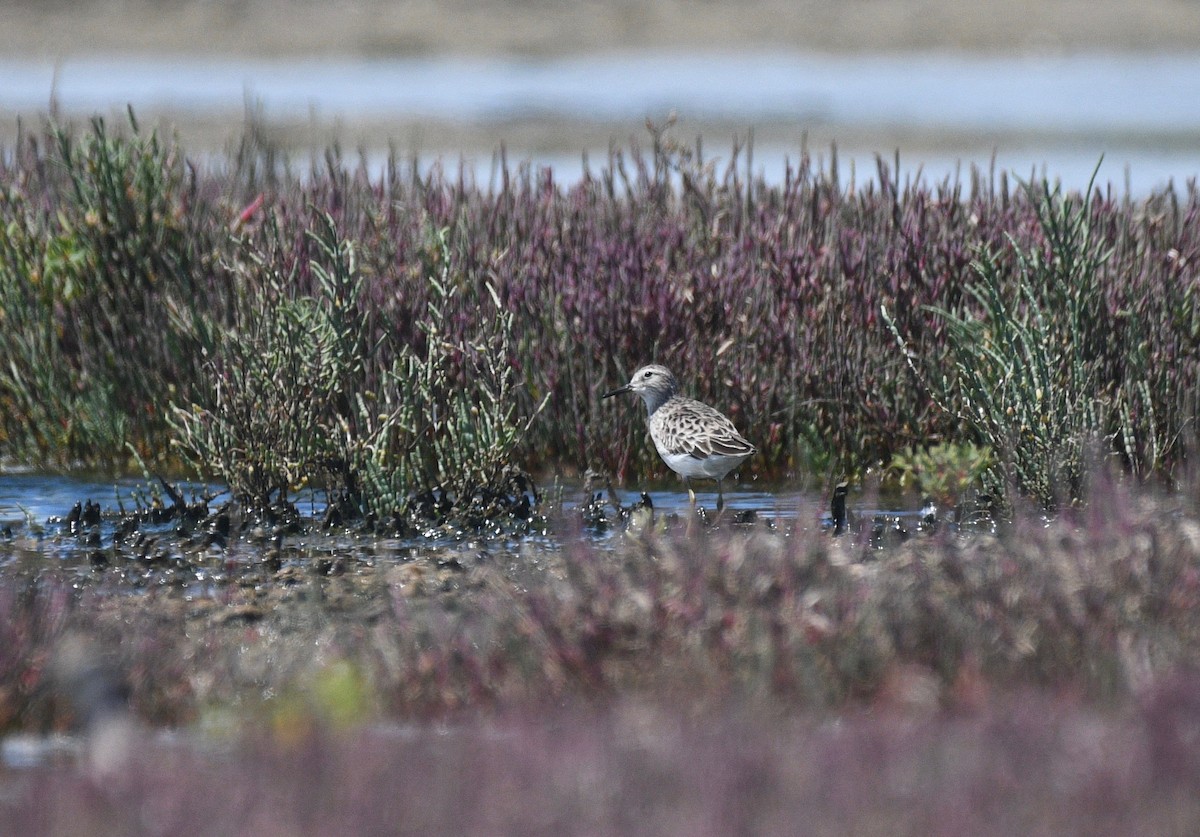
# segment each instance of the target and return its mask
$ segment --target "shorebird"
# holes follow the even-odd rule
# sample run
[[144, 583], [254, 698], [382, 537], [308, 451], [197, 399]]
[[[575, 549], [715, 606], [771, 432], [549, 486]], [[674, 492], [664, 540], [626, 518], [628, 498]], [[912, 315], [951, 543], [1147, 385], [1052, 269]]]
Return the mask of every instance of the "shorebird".
[[602, 399], [632, 391], [641, 397], [647, 407], [647, 419], [651, 438], [660, 456], [669, 468], [683, 477], [691, 502], [695, 505], [695, 495], [689, 482], [693, 479], [710, 479], [716, 481], [718, 494], [717, 509], [723, 509], [722, 479], [756, 452], [756, 448], [742, 436], [727, 417], [711, 406], [679, 394], [679, 382], [668, 369], [654, 363], [638, 369], [628, 384], [605, 393]]

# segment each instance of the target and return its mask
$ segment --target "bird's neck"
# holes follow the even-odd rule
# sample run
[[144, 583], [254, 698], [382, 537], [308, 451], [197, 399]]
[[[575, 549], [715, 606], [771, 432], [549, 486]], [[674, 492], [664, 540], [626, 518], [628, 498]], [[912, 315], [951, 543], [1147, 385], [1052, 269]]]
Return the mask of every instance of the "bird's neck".
[[653, 415], [660, 407], [673, 397], [674, 393], [665, 391], [661, 392], [643, 392], [643, 398], [646, 405], [648, 417]]

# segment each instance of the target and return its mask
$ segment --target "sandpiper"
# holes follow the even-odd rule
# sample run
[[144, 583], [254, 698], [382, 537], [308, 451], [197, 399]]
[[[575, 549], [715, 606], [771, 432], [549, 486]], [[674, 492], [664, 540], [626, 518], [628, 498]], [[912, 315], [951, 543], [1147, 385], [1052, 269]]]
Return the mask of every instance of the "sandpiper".
[[661, 458], [674, 471], [683, 477], [691, 502], [695, 504], [695, 496], [690, 484], [690, 479], [710, 479], [716, 481], [718, 494], [717, 509], [723, 509], [722, 481], [727, 474], [756, 452], [756, 448], [741, 435], [727, 417], [711, 406], [679, 394], [679, 385], [673, 374], [662, 365], [648, 365], [637, 370], [629, 383], [604, 394], [602, 399], [632, 391], [640, 396], [646, 405], [650, 435]]

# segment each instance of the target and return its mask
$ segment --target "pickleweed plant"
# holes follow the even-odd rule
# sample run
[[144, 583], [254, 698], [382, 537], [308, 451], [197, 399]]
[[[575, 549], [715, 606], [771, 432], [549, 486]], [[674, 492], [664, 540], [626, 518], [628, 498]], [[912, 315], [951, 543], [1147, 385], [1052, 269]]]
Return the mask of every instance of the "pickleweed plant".
[[95, 465], [121, 464], [128, 443], [148, 458], [161, 458], [167, 433], [163, 407], [172, 394], [188, 389], [197, 371], [198, 348], [173, 323], [195, 319], [200, 304], [216, 317], [222, 300], [205, 289], [216, 278], [215, 257], [225, 235], [213, 221], [209, 205], [196, 200], [196, 187], [174, 142], [141, 129], [131, 112], [127, 130], [114, 132], [97, 116], [86, 132], [51, 125], [39, 144], [31, 137], [19, 158], [29, 167], [25, 176], [0, 189], [0, 403], [4, 453], [23, 461], [56, 466], [79, 462]]
[[[475, 306], [473, 328], [456, 336], [448, 330], [456, 315], [456, 300], [470, 279], [455, 267], [449, 241], [450, 231], [445, 228], [430, 232], [423, 255], [423, 281], [429, 286], [426, 316], [417, 323], [425, 347], [400, 346], [385, 377], [377, 414], [386, 421], [371, 421], [372, 412], [360, 398], [358, 405], [369, 431], [355, 448], [354, 466], [362, 482], [363, 510], [382, 520], [396, 512], [406, 494], [418, 490], [427, 509], [450, 500], [459, 512], [477, 518], [492, 518], [532, 484], [514, 464], [518, 447], [532, 419], [518, 420], [520, 387], [511, 363], [514, 315], [503, 307], [491, 280], [482, 282], [487, 295]], [[532, 415], [540, 413], [549, 398], [545, 396]]]
[[533, 485], [514, 464], [515, 450], [527, 425], [517, 422], [517, 382], [508, 361], [513, 315], [502, 310], [493, 288], [487, 286], [491, 308], [476, 306], [477, 327], [466, 336], [448, 334], [447, 322], [460, 313], [451, 303], [468, 279], [453, 267], [445, 229], [431, 236], [428, 270], [420, 277], [431, 289], [426, 316], [417, 324], [424, 345], [396, 340], [396, 324], [382, 323], [364, 299], [364, 277], [357, 245], [340, 237], [333, 217], [324, 214], [307, 234], [312, 254], [306, 268], [315, 293], [298, 293], [300, 263], [285, 259], [281, 231], [270, 221], [257, 248], [249, 246], [238, 270], [251, 298], [232, 329], [213, 328], [208, 388], [202, 401], [174, 408], [181, 455], [198, 470], [214, 472], [227, 481], [236, 497], [253, 507], [264, 508], [286, 499], [289, 492], [306, 485], [323, 486], [339, 516], [365, 518], [385, 526], [401, 527], [431, 518], [482, 521], [517, 512], [527, 518], [530, 504], [524, 492]]
[[[445, 406], [457, 397], [473, 431], [496, 396], [493, 427], [522, 429], [521, 462], [569, 476], [595, 470], [638, 481], [664, 471], [641, 425], [597, 396], [639, 362], [663, 361], [703, 400], [719, 401], [760, 452], [744, 478], [854, 473], [937, 443], [988, 445], [996, 457], [992, 480], [1016, 480], [1010, 461], [1077, 455], [1045, 435], [1059, 413], [1093, 414], [1083, 425], [1133, 473], [1175, 472], [1195, 447], [1200, 401], [1200, 190], [1193, 183], [1117, 198], [1112, 187], [1080, 199], [1019, 188], [1003, 169], [975, 169], [936, 182], [881, 158], [867, 178], [839, 176], [835, 149], [824, 159], [802, 147], [776, 182], [754, 174], [749, 141], [724, 150], [674, 140], [675, 126], [652, 130], [649, 147], [632, 138], [567, 182], [549, 168], [498, 159], [493, 180], [477, 184], [470, 169], [391, 155], [384, 169], [343, 157], [335, 145], [299, 172], [252, 122], [242, 147], [223, 160], [189, 162], [175, 144], [136, 129], [72, 130], [64, 144], [53, 129], [22, 134], [15, 148], [0, 148], [0, 461], [130, 465], [128, 443], [156, 470], [176, 464], [167, 405], [212, 405], [212, 380], [228, 333], [277, 345], [293, 339], [318, 343], [319, 320], [339, 317], [313, 266], [335, 267], [310, 235], [313, 213], [328, 214], [353, 250], [359, 287], [345, 327], [364, 328], [341, 383], [330, 434], [301, 457], [323, 459], [324, 481], [361, 497], [368, 465], [403, 495], [413, 485], [448, 488], [460, 447], [449, 443], [460, 421]], [[302, 350], [288, 364], [259, 374], [268, 393], [314, 375]], [[916, 379], [879, 314], [883, 307], [913, 354]], [[1070, 468], [1055, 467], [1060, 492], [1071, 493]], [[430, 381], [430, 399], [418, 400], [409, 390], [415, 381]], [[1052, 408], [1037, 407], [1038, 376], [1044, 398], [1068, 400]], [[978, 318], [993, 342], [976, 340], [969, 322]], [[256, 482], [289, 481], [273, 467]], [[421, 420], [392, 417], [401, 407], [419, 412]], [[269, 223], [279, 226], [275, 244], [264, 239]]]
[[[969, 428], [973, 436], [997, 454], [988, 478], [989, 488], [1001, 494], [1008, 483], [1048, 507], [1083, 496], [1086, 454], [1092, 449], [1126, 452], [1136, 472], [1154, 469], [1158, 449], [1152, 403], [1145, 385], [1143, 352], [1135, 339], [1127, 338], [1121, 317], [1113, 313], [1104, 292], [1105, 269], [1113, 251], [1094, 229], [1095, 213], [1091, 185], [1083, 196], [1065, 196], [1044, 182], [1039, 193], [1029, 187], [1042, 240], [1022, 245], [1010, 235], [1004, 248], [980, 246], [973, 264], [974, 280], [965, 288], [967, 304], [956, 311], [935, 305], [925, 308], [944, 324], [948, 338], [950, 369], [936, 369], [909, 355], [912, 365], [939, 405]], [[885, 308], [890, 328], [907, 353], [905, 341]]]
[[[345, 456], [339, 454], [339, 418], [345, 421], [349, 399], [362, 366], [361, 339], [353, 321], [359, 285], [354, 250], [347, 244], [312, 235], [326, 263], [315, 257], [311, 267], [320, 291], [314, 296], [298, 296], [289, 292], [295, 281], [296, 264], [288, 270], [270, 258], [280, 241], [278, 228], [269, 223], [264, 234], [266, 250], [247, 248], [235, 269], [252, 298], [232, 327], [225, 329], [214, 323], [207, 330], [211, 356], [207, 362], [208, 384], [199, 401], [173, 409], [178, 446], [183, 458], [199, 471], [214, 473], [226, 480], [235, 496], [255, 507], [264, 508], [277, 500], [286, 500], [288, 492], [344, 464]], [[332, 236], [330, 220], [323, 232]]]

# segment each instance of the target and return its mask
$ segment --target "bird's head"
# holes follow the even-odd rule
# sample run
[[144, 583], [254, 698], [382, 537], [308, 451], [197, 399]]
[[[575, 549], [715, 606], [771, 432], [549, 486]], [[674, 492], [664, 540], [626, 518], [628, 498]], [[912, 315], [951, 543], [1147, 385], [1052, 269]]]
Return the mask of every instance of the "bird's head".
[[628, 384], [605, 393], [601, 398], [606, 398], [628, 392], [633, 392], [639, 395], [646, 404], [648, 411], [652, 413], [659, 407], [678, 392], [678, 382], [672, 373], [664, 366], [653, 364], [642, 367], [635, 372]]

